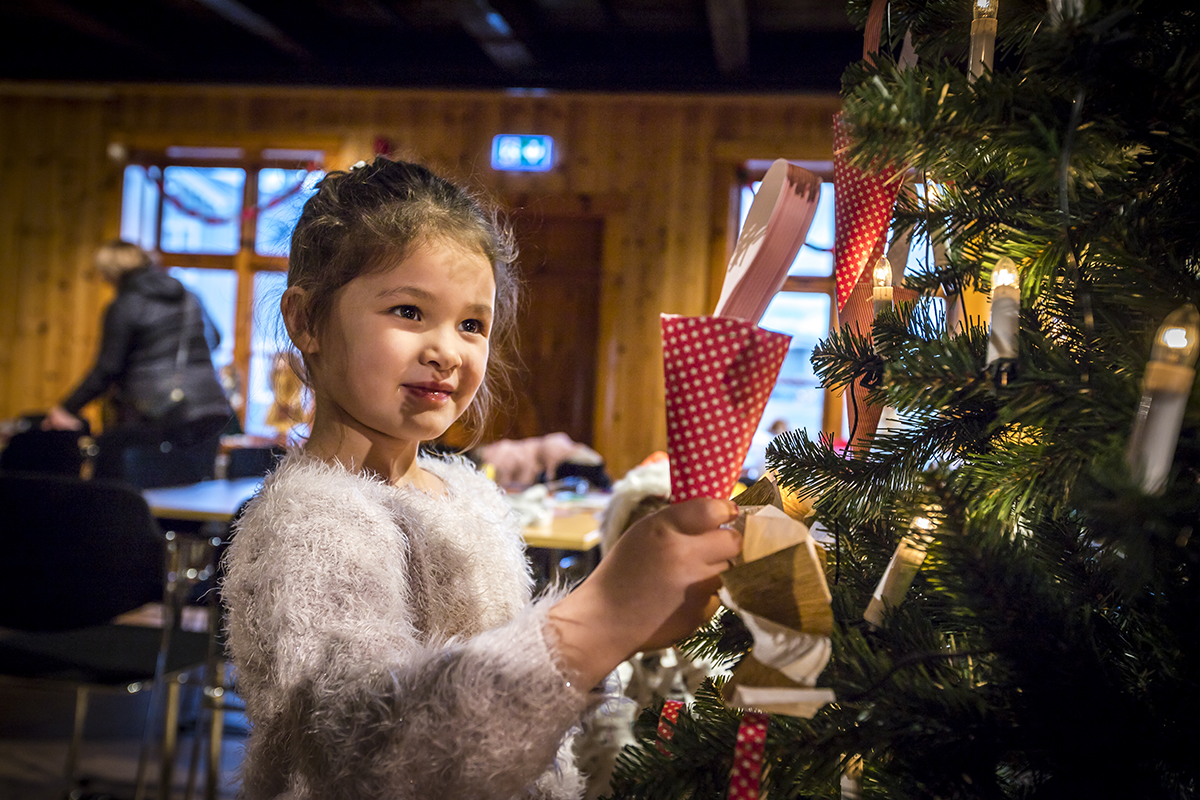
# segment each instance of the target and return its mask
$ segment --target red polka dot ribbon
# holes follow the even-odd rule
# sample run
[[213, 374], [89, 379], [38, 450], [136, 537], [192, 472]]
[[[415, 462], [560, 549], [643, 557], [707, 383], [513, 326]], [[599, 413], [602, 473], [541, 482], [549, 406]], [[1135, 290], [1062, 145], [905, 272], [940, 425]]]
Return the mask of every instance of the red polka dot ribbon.
[[672, 740], [674, 731], [674, 726], [678, 719], [679, 714], [684, 704], [677, 700], [666, 700], [661, 711], [657, 729], [658, 741], [656, 745], [659, 751], [665, 755], [669, 754], [667, 748], [663, 746], [662, 742]]
[[849, 126], [839, 111], [834, 120], [835, 255], [835, 273], [839, 311], [844, 307], [864, 267], [878, 259], [883, 253], [887, 230], [901, 182], [896, 178], [894, 169], [887, 165], [877, 173], [866, 172], [850, 165], [847, 160], [849, 145]]
[[668, 448], [673, 503], [697, 497], [727, 499], [734, 488], [753, 436], [788, 349], [792, 337], [762, 329], [745, 320], [722, 317], [691, 317], [662, 315], [662, 327], [666, 397]]
[[757, 800], [760, 795], [760, 787], [769, 717], [761, 712], [749, 711], [743, 715], [738, 731], [733, 763], [730, 776], [729, 800]]

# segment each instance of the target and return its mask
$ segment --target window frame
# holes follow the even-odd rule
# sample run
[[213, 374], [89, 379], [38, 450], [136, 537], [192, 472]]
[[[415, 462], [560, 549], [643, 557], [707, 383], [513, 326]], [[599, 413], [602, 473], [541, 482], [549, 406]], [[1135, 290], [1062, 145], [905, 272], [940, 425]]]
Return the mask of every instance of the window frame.
[[[165, 194], [160, 188], [153, 218], [155, 249], [164, 266], [197, 269], [231, 270], [236, 277], [232, 366], [239, 379], [244, 402], [235, 410], [240, 424], [245, 429], [250, 399], [251, 350], [256, 298], [254, 294], [255, 276], [261, 272], [287, 272], [288, 257], [261, 255], [255, 250], [258, 215], [241, 214], [238, 229], [238, 250], [231, 254], [177, 253], [161, 249]], [[259, 172], [268, 168], [322, 170], [329, 172], [330, 143], [297, 143], [293, 145], [210, 142], [203, 145], [189, 145], [176, 141], [168, 145], [145, 146], [130, 148], [121, 173], [130, 166], [155, 167], [163, 177], [168, 167], [233, 168], [245, 170], [241, 209], [258, 206]], [[199, 151], [208, 148], [239, 149], [241, 156], [226, 155], [206, 157], [195, 152], [183, 155], [171, 155], [172, 148]], [[303, 162], [298, 159], [264, 156], [271, 149], [307, 153], [320, 157]]]

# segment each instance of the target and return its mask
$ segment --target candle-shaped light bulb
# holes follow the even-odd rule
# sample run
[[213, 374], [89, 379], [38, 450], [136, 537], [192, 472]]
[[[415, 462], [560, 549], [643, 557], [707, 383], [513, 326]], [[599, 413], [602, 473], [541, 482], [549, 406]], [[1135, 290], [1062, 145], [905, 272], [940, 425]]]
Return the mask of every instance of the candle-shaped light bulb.
[[972, 81], [982, 75], [985, 68], [990, 71], [993, 66], [995, 41], [997, 30], [997, 17], [999, 0], [973, 0], [973, 19], [971, 27], [969, 69]]
[[928, 516], [919, 515], [910, 522], [910, 530], [900, 541], [862, 617], [875, 627], [881, 626], [886, 608], [899, 606], [925, 559], [928, 547], [933, 541], [932, 532], [936, 525]]
[[1195, 306], [1188, 304], [1169, 314], [1158, 330], [1143, 379], [1143, 392], [1127, 451], [1127, 461], [1135, 479], [1146, 494], [1157, 494], [1164, 488], [1174, 456], [1185, 408], [1195, 377], [1195, 366], [1200, 349], [1200, 313]]
[[1018, 352], [1018, 339], [1020, 304], [1020, 281], [1019, 272], [1015, 263], [1011, 258], [1004, 256], [995, 265], [992, 275], [990, 330], [987, 357], [987, 363], [989, 367], [1000, 361], [1011, 361], [1016, 359]]
[[877, 317], [882, 310], [892, 308], [893, 299], [893, 289], [892, 266], [886, 257], [881, 257], [876, 262], [872, 270], [873, 302], [873, 311]]

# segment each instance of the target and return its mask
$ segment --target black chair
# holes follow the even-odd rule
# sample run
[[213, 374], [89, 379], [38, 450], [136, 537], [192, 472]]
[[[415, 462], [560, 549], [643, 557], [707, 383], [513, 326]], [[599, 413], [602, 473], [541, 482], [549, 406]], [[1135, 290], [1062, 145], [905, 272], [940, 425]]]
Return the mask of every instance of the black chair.
[[[152, 689], [137, 779], [137, 798], [143, 797], [152, 731], [166, 692], [160, 783], [162, 797], [168, 797], [174, 763], [180, 677], [204, 666], [208, 651], [210, 635], [177, 630], [191, 564], [206, 558], [189, 543], [168, 542], [139, 492], [124, 484], [23, 473], [0, 473], [0, 543], [6, 556], [0, 562], [0, 652], [0, 678], [15, 682], [72, 687], [76, 693], [76, 714], [65, 774], [67, 785], [75, 788], [75, 769], [86, 717], [88, 693], [96, 689], [129, 693]], [[156, 627], [116, 624], [113, 617], [158, 600], [164, 602], [163, 625]]]
[[16, 421], [16, 431], [0, 454], [0, 470], [34, 472], [79, 477], [85, 460], [85, 453], [80, 440], [90, 434], [87, 427], [80, 431], [40, 430], [44, 415], [26, 415]]
[[278, 462], [286, 453], [286, 449], [278, 445], [255, 447], [234, 448], [229, 451], [229, 461], [226, 472], [226, 477], [230, 479], [248, 477], [257, 477], [265, 475], [274, 469]]
[[218, 437], [187, 444], [175, 443], [158, 437], [146, 442], [147, 432], [117, 430], [101, 434], [97, 440], [98, 453], [94, 461], [95, 467], [94, 477], [98, 478], [123, 481], [140, 489], [184, 485], [215, 478], [216, 458], [220, 443]]

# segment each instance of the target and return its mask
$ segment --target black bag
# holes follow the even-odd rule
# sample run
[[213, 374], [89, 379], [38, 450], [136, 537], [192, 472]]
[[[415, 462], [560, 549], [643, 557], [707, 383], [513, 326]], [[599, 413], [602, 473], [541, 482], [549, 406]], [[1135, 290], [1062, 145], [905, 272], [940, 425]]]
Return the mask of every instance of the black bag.
[[140, 416], [160, 430], [167, 430], [180, 427], [187, 421], [187, 397], [184, 386], [195, 301], [189, 293], [184, 293], [184, 317], [173, 372], [153, 381], [153, 389], [148, 395], [134, 401], [134, 405]]

